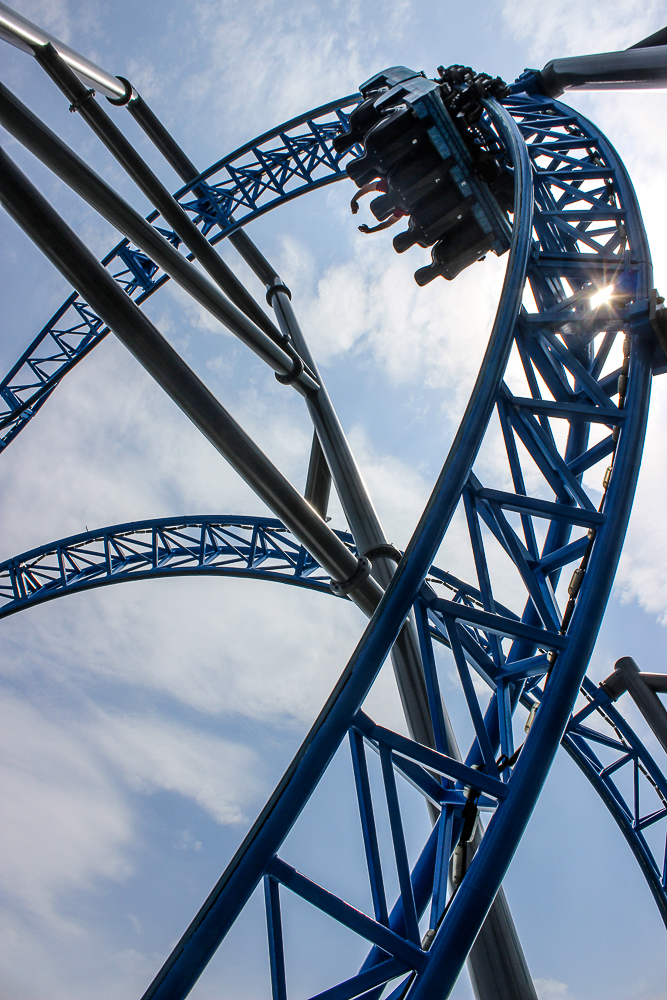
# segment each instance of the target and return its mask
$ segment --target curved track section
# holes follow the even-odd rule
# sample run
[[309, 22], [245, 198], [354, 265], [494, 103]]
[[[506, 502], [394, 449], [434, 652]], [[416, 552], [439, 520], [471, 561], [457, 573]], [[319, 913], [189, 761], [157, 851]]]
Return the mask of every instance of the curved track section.
[[[218, 576], [262, 578], [331, 594], [330, 577], [283, 524], [277, 518], [242, 516], [199, 516], [153, 519], [116, 525], [63, 538], [26, 552], [0, 563], [0, 618], [56, 598], [98, 587], [134, 580], [180, 576]], [[431, 566], [428, 581], [449, 591], [452, 600], [482, 607], [481, 593], [453, 575]], [[350, 533], [337, 531], [337, 535], [356, 556], [357, 551]]]
[[[374, 945], [360, 970], [318, 996], [340, 1000], [366, 993], [376, 998], [387, 983], [401, 978], [394, 997], [434, 998], [448, 995], [483, 922], [538, 797], [577, 697], [613, 580], [632, 502], [647, 418], [652, 345], [648, 309], [651, 275], [647, 243], [632, 188], [614, 151], [594, 127], [557, 102], [515, 92], [502, 109], [490, 102], [487, 113], [512, 155], [515, 173], [514, 239], [499, 310], [470, 404], [431, 498], [387, 592], [329, 700], [271, 799], [145, 996], [170, 1000], [188, 993], [260, 883], [264, 882], [273, 997], [288, 995], [280, 910], [294, 893]], [[349, 736], [374, 917], [361, 912], [278, 857], [281, 846], [345, 737]], [[434, 751], [375, 724], [360, 708], [411, 608], [417, 620], [436, 747]], [[464, 517], [482, 604], [444, 599], [424, 580], [449, 528], [460, 532], [457, 507]], [[476, 737], [464, 761], [459, 760], [442, 713], [431, 622], [448, 638]], [[406, 776], [440, 812], [438, 821], [416, 865], [409, 867], [397, 781]], [[393, 845], [393, 868], [401, 893], [392, 911], [388, 907], [373, 815], [378, 804], [368, 780], [367, 746], [378, 753]], [[459, 873], [453, 895], [448, 897], [449, 858], [470, 840], [479, 807], [492, 811], [492, 818], [471, 865]], [[513, 717], [520, 702], [535, 705], [534, 721], [523, 745]], [[506, 469], [477, 459], [484, 439], [497, 448], [502, 439], [507, 455]], [[621, 368], [607, 372], [610, 353], [621, 330], [624, 334]], [[591, 295], [612, 285], [617, 298], [598, 309]], [[473, 671], [489, 686], [488, 705], [481, 701], [472, 680]], [[558, 587], [563, 567], [575, 568], [569, 587]], [[590, 471], [606, 460], [611, 471]], [[515, 363], [504, 381], [510, 353]]]
[[[345, 177], [345, 163], [354, 150], [338, 155], [330, 145], [334, 137], [347, 128], [349, 112], [359, 103], [359, 96], [353, 95], [315, 109], [289, 121], [247, 143], [206, 170], [197, 180], [174, 195], [212, 244], [284, 202]], [[0, 452], [8, 446], [44, 404], [64, 376], [106, 336], [108, 328], [76, 291], [67, 299], [46, 324], [0, 384]], [[101, 261], [130, 296], [140, 305], [169, 279], [159, 267], [125, 238]], [[178, 248], [181, 240], [155, 213], [148, 217], [162, 235]]]
[[[611, 743], [570, 718], [610, 591], [631, 508], [647, 419], [653, 345], [648, 303], [652, 281], [649, 252], [633, 189], [614, 150], [596, 128], [562, 104], [516, 90], [502, 108], [489, 101], [487, 115], [511, 154], [515, 176], [515, 207], [512, 249], [496, 322], [468, 408], [429, 503], [385, 595], [319, 718], [247, 837], [144, 997], [185, 998], [260, 884], [264, 886], [273, 997], [285, 1000], [288, 982], [280, 910], [293, 893], [373, 945], [361, 969], [317, 995], [322, 1000], [378, 997], [387, 983], [401, 980], [391, 997], [423, 1000], [448, 996], [502, 881], [562, 738], [615, 813], [646, 871], [652, 862], [637, 846], [664, 813], [629, 806], [610, 777], [629, 765], [647, 770], [647, 754], [627, 728]], [[349, 739], [369, 881], [370, 917], [285, 862], [278, 852], [345, 738]], [[139, 573], [159, 575], [160, 559], [172, 559], [169, 537], [183, 535], [182, 523], [150, 528], [151, 547], [97, 541], [96, 558], [86, 563], [84, 537], [43, 553], [32, 553], [8, 574], [7, 607], [42, 592], [43, 598], [113, 576], [113, 567], [135, 562]], [[375, 724], [361, 708], [406, 616], [415, 613], [436, 749], [426, 747]], [[437, 638], [447, 638], [476, 738], [462, 762], [443, 714], [439, 688]], [[421, 791], [440, 816], [414, 866], [409, 867], [397, 782], [406, 779]], [[459, 551], [463, 530], [479, 586], [450, 598], [438, 595], [428, 575], [438, 549]], [[248, 540], [257, 526], [244, 519], [247, 528], [217, 524], [215, 542], [201, 522], [191, 526], [213, 561], [229, 558], [241, 575], [253, 569]], [[298, 556], [275, 523], [264, 531], [264, 542], [280, 564], [276, 573], [297, 582]], [[453, 893], [447, 888], [451, 855], [467, 851], [480, 808], [493, 814], [473, 862], [459, 865]], [[204, 228], [224, 226], [233, 208], [223, 182], [213, 197], [222, 199], [215, 212], [196, 201], [185, 203]], [[139, 298], [158, 287], [149, 262], [134, 267], [121, 255], [128, 284]], [[374, 816], [381, 798], [388, 815], [393, 857], [381, 859]], [[525, 743], [514, 712], [520, 704], [533, 710]], [[390, 910], [385, 887], [388, 864], [401, 891]], [[369, 783], [368, 748], [380, 758], [380, 785]], [[595, 742], [621, 754], [608, 766], [592, 750]], [[262, 196], [247, 178], [230, 175], [251, 200]], [[507, 463], [485, 461], [482, 445], [498, 454], [503, 442]], [[193, 544], [180, 542], [184, 565], [199, 558]], [[592, 294], [613, 288], [606, 305], [595, 307]], [[473, 673], [488, 686], [488, 702], [480, 697]], [[566, 566], [574, 569], [569, 585], [558, 585]], [[615, 726], [615, 708], [598, 705]]]
[[[278, 519], [238, 516], [199, 516], [153, 519], [111, 526], [61, 539], [21, 554], [0, 564], [0, 619], [63, 596], [118, 583], [157, 578], [212, 576], [263, 580], [291, 585], [332, 595], [329, 577]], [[663, 918], [667, 924], [667, 844], [667, 779], [632, 728], [614, 706], [608, 694], [585, 678], [582, 692], [590, 703], [571, 718], [561, 743], [608, 807], [630, 846], [651, 889]], [[451, 601], [484, 610], [481, 592], [448, 573], [431, 566], [426, 582], [434, 589], [445, 588]], [[452, 648], [443, 623], [434, 617], [429, 623], [431, 638]], [[352, 552], [356, 552], [350, 533], [336, 532]], [[613, 758], [606, 764], [600, 760], [600, 746]], [[646, 830], [661, 833], [648, 844]], [[590, 726], [590, 716], [603, 723], [597, 729]], [[497, 608], [507, 617], [513, 617], [510, 610]], [[618, 778], [630, 773], [630, 784]]]
[[[629, 845], [648, 883], [662, 917], [667, 926], [667, 780], [650, 753], [603, 689], [597, 688], [586, 677], [581, 690], [589, 704], [574, 715], [570, 721], [561, 744], [589, 780], [607, 806]], [[599, 725], [591, 726], [592, 719], [597, 719]]]

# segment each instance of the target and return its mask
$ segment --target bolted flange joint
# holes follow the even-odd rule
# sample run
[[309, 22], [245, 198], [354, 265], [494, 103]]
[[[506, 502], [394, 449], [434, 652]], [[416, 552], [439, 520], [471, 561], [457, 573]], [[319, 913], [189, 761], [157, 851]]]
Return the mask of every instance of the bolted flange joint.
[[335, 596], [346, 597], [354, 590], [364, 582], [369, 575], [371, 570], [371, 563], [369, 559], [362, 555], [358, 560], [358, 565], [356, 571], [346, 580], [341, 582], [333, 580], [329, 581], [331, 590]]

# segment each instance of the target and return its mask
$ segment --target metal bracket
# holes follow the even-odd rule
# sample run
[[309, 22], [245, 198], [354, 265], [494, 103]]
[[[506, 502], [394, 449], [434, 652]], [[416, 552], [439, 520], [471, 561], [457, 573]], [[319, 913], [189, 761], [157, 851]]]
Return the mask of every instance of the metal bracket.
[[364, 556], [360, 556], [358, 562], [358, 567], [354, 574], [346, 580], [341, 582], [331, 580], [330, 585], [331, 590], [335, 596], [342, 597], [346, 597], [354, 590], [369, 576], [371, 569], [371, 563], [369, 559]]

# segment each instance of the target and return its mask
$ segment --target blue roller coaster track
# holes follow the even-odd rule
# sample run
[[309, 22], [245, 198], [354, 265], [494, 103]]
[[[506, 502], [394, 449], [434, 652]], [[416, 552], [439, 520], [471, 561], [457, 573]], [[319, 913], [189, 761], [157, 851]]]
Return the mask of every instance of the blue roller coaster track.
[[[113, 584], [156, 578], [211, 576], [277, 582], [331, 595], [330, 578], [299, 542], [277, 519], [236, 516], [155, 519], [112, 526], [67, 537], [21, 554], [0, 564], [0, 619], [62, 596]], [[640, 739], [612, 703], [608, 694], [584, 678], [582, 692], [588, 703], [570, 719], [561, 743], [604, 801], [622, 831], [642, 870], [667, 925], [667, 891], [665, 887], [665, 859], [646, 842], [644, 831], [659, 824], [667, 827], [667, 779]], [[482, 592], [432, 565], [425, 581], [435, 590], [449, 590], [452, 602], [483, 609]], [[430, 638], [451, 649], [451, 644], [441, 619], [434, 614], [429, 621]], [[618, 775], [626, 766], [632, 773], [629, 795], [618, 786]], [[615, 754], [611, 763], [604, 766], [595, 752], [598, 745]], [[350, 533], [337, 531], [338, 537], [355, 553], [354, 541]], [[603, 726], [590, 727], [591, 715]], [[498, 607], [506, 617], [512, 617], [510, 610]], [[648, 811], [642, 800], [650, 796]]]
[[[345, 164], [351, 153], [336, 154], [330, 141], [347, 127], [349, 113], [359, 102], [358, 94], [322, 106], [291, 120], [245, 144], [206, 170], [197, 180], [174, 195], [212, 245], [284, 202], [346, 177]], [[105, 338], [110, 330], [76, 291], [58, 309], [0, 383], [0, 452], [15, 439], [69, 371]], [[115, 279], [138, 304], [142, 304], [169, 280], [169, 276], [126, 238], [121, 241], [101, 261]], [[177, 248], [182, 247], [181, 239], [154, 213], [148, 217], [159, 233]]]
[[[386, 984], [397, 982], [389, 1000], [448, 996], [498, 891], [561, 742], [601, 796], [633, 851], [667, 922], [665, 843], [667, 781], [648, 751], [608, 697], [584, 677], [619, 559], [640, 466], [656, 347], [650, 312], [652, 280], [649, 250], [635, 195], [622, 163], [607, 139], [587, 120], [559, 102], [532, 92], [529, 76], [501, 103], [486, 102], [486, 122], [506, 148], [513, 164], [515, 200], [509, 261], [498, 312], [470, 403], [422, 519], [339, 681], [276, 790], [144, 997], [174, 1000], [187, 995], [254, 893], [264, 890], [273, 998], [287, 1000], [287, 976], [281, 913], [293, 893], [366, 940], [371, 948], [361, 968], [317, 995], [318, 1000], [379, 997]], [[0, 566], [0, 617], [78, 590], [134, 579], [203, 574], [255, 577], [330, 592], [331, 578], [280, 521], [239, 517], [185, 518], [122, 525], [65, 539], [8, 560]], [[216, 164], [177, 196], [212, 243], [283, 201], [346, 176], [331, 146], [358, 97], [328, 104], [267, 134]], [[282, 860], [278, 852], [344, 740], [349, 740], [373, 917]], [[76, 293], [62, 307], [3, 382], [5, 446], [46, 400], [62, 378], [108, 331]], [[406, 619], [416, 623], [434, 745], [430, 747], [377, 725], [361, 708]], [[103, 262], [138, 304], [168, 280], [151, 261], [125, 240]], [[438, 671], [444, 646], [455, 663], [475, 736], [462, 760], [443, 711]], [[433, 830], [413, 868], [409, 865], [397, 778], [417, 787], [436, 812]], [[477, 579], [476, 588], [432, 567], [458, 507], [464, 513]], [[369, 779], [369, 749], [378, 757], [393, 849], [392, 861], [381, 857], [376, 820], [379, 801]], [[492, 815], [476, 853], [450, 889], [450, 858], [472, 838], [480, 808]], [[488, 475], [473, 467], [484, 442], [503, 440], [508, 468]], [[387, 868], [391, 866], [400, 890], [393, 908], [386, 897]], [[602, 306], [592, 304], [593, 293], [614, 287]], [[150, 220], [178, 247], [178, 239], [153, 216]], [[337, 535], [356, 557], [352, 536]], [[478, 693], [480, 680], [489, 688], [486, 705]], [[631, 772], [630, 793], [618, 776]], [[574, 709], [581, 691], [585, 707]]]

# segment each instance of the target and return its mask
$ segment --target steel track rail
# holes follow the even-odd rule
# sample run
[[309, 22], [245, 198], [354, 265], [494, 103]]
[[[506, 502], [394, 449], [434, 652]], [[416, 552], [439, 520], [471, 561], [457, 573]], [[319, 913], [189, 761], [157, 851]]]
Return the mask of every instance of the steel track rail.
[[[54, 541], [0, 562], [0, 619], [58, 598], [112, 585], [139, 580], [207, 576], [275, 582], [332, 595], [329, 576], [279, 520], [265, 517], [213, 515], [152, 519], [105, 527]], [[667, 924], [667, 898], [665, 849], [659, 854], [646, 839], [646, 829], [667, 831], [667, 779], [640, 739], [604, 691], [585, 679], [583, 690], [590, 703], [572, 717], [561, 744], [600, 795], [621, 830], [648, 883], [663, 918]], [[480, 590], [432, 565], [426, 581], [437, 592], [446, 593], [449, 601], [475, 608], [484, 608]], [[431, 637], [443, 645], [450, 646], [445, 627], [434, 617], [429, 623]], [[615, 754], [611, 763], [604, 765], [598, 757], [600, 744]], [[356, 554], [351, 534], [337, 530], [338, 537]], [[620, 774], [631, 771], [631, 790], [624, 790]], [[504, 616], [513, 617], [508, 608], [496, 606]], [[596, 728], [591, 728], [591, 718], [604, 721]]]
[[[279, 205], [347, 176], [344, 167], [350, 153], [336, 154], [331, 147], [331, 140], [347, 127], [348, 114], [361, 98], [353, 95], [319, 107], [286, 122], [242, 146], [203, 172], [197, 180], [180, 189], [174, 196], [212, 245]], [[108, 328], [81, 296], [74, 292], [56, 311], [0, 383], [0, 452], [7, 447], [42, 407], [63, 378], [108, 335]], [[123, 239], [101, 261], [136, 304], [142, 304], [169, 280], [169, 276], [131, 241]], [[191, 259], [177, 234], [154, 212], [148, 218], [159, 234]]]
[[[333, 694], [258, 821], [145, 997], [185, 997], [261, 878], [265, 881], [274, 998], [286, 995], [279, 899], [282, 885], [374, 944], [360, 973], [326, 991], [327, 1000], [339, 1000], [378, 990], [398, 975], [409, 975], [395, 996], [440, 997], [448, 993], [482, 923], [530, 815], [560, 740], [577, 748], [603, 798], [615, 798], [610, 784], [581, 740], [598, 741], [580, 727], [565, 731], [609, 594], [634, 493], [647, 415], [653, 345], [649, 319], [650, 257], [633, 189], [613, 148], [589, 122], [552, 100], [522, 94], [518, 88], [506, 104], [512, 118], [491, 104], [487, 110], [513, 155], [517, 199], [513, 252], [497, 320], [473, 396], [438, 484], [395, 576]], [[350, 737], [375, 916], [363, 915], [283, 862], [276, 853], [346, 733]], [[437, 748], [432, 750], [378, 727], [358, 710], [411, 607], [415, 607]], [[442, 599], [424, 579], [460, 501], [464, 508], [479, 587], [453, 600]], [[436, 660], [432, 645], [434, 627], [450, 644], [477, 736], [464, 763], [457, 760], [441, 713]], [[363, 740], [380, 755], [401, 897], [389, 913], [376, 853]], [[407, 866], [395, 775], [407, 777], [440, 811], [440, 818], [412, 873]], [[472, 801], [494, 813], [479, 849], [451, 899], [446, 899], [449, 858], [466, 828], [466, 803]], [[508, 478], [488, 487], [471, 470], [495, 406], [508, 458]], [[491, 552], [494, 545], [513, 563], [521, 582], [507, 610], [499, 605]], [[522, 700], [538, 707], [525, 746], [515, 749], [511, 715]], [[608, 456], [612, 457], [601, 506], [581, 477]], [[502, 381], [510, 347], [521, 360], [526, 384], [519, 394]], [[619, 330], [626, 334], [623, 368], [607, 374], [604, 366]], [[638, 834], [662, 818], [634, 810], [624, 825]], [[590, 293], [611, 283], [617, 297], [607, 308], [593, 309]], [[582, 561], [564, 598], [557, 586], [562, 568]], [[471, 669], [487, 683], [492, 697], [484, 709], [472, 685]], [[415, 928], [430, 899], [429, 933], [421, 942]], [[646, 753], [634, 743], [630, 758], [646, 768]], [[566, 445], [554, 433], [554, 420], [568, 424]], [[527, 274], [531, 294], [518, 312]], [[528, 210], [534, 191], [535, 217]]]

